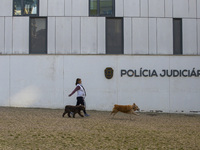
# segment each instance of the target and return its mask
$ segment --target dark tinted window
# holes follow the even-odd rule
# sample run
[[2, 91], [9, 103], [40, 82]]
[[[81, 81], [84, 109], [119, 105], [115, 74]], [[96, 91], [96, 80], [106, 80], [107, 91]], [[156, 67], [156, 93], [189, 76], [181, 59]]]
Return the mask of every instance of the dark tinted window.
[[176, 54], [182, 54], [182, 19], [173, 19], [173, 53]]
[[106, 21], [106, 53], [109, 54], [123, 54], [123, 19], [121, 18], [107, 18]]
[[30, 21], [30, 54], [47, 54], [47, 19], [45, 18], [31, 18]]
[[115, 12], [114, 5], [115, 7], [114, 3], [114, 0], [90, 0], [90, 16], [109, 16], [114, 17]]
[[39, 14], [39, 9], [38, 11], [39, 7], [39, 0], [13, 0], [13, 15], [16, 16], [38, 16]]

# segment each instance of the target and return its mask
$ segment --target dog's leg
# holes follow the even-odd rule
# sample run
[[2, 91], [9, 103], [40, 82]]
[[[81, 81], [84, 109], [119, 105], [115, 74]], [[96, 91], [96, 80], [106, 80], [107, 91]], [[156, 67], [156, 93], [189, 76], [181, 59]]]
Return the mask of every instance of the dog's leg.
[[63, 118], [65, 116], [66, 112], [64, 112], [62, 116]]
[[84, 117], [79, 111], [78, 114], [82, 117]]
[[73, 114], [73, 118], [75, 118], [75, 113], [76, 115], [75, 111]]
[[70, 112], [68, 112], [68, 117], [72, 117], [70, 115]]

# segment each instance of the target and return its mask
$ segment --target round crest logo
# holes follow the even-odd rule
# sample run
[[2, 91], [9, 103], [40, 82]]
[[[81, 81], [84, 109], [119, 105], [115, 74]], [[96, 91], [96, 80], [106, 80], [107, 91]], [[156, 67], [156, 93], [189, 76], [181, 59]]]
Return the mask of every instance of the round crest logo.
[[107, 79], [111, 79], [113, 77], [114, 71], [111, 67], [107, 67], [104, 71], [105, 76]]

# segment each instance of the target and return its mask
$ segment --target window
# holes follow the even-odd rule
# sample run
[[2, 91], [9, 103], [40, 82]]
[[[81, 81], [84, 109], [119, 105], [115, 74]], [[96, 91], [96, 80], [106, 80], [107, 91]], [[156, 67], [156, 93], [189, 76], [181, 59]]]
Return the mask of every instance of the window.
[[114, 0], [90, 0], [90, 8], [89, 6], [90, 11], [89, 9], [90, 16], [109, 16], [114, 17], [115, 13], [114, 14], [115, 10], [114, 12], [115, 9], [114, 8], [115, 4], [114, 6]]
[[39, 0], [13, 0], [13, 15], [16, 16], [39, 16], [39, 9], [37, 8], [39, 8], [38, 4], [39, 6]]
[[47, 54], [47, 19], [45, 18], [30, 18], [30, 52], [28, 53], [33, 54]]
[[182, 54], [182, 19], [173, 19], [173, 54]]
[[106, 18], [106, 54], [123, 54], [123, 18]]

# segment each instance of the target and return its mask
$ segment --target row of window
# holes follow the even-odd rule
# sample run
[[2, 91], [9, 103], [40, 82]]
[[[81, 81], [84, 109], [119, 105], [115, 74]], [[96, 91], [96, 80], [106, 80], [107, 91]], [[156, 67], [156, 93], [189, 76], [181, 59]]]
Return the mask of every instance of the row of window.
[[[92, 16], [99, 16], [114, 17], [115, 15], [115, 8], [114, 10], [115, 3], [114, 5], [115, 0], [89, 0], [89, 15]], [[13, 15], [16, 16], [39, 16], [39, 0], [13, 0]]]
[[[106, 18], [106, 54], [122, 54], [124, 53], [123, 46], [124, 48], [123, 42], [124, 44], [123, 33], [124, 35], [123, 28], [123, 18]], [[30, 54], [47, 54], [47, 18], [32, 18], [31, 16], [30, 21]], [[173, 54], [182, 54], [182, 19], [173, 19]]]

